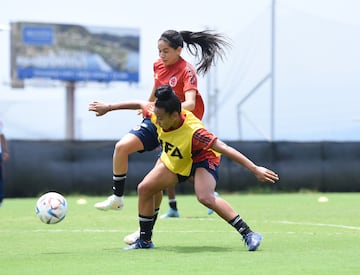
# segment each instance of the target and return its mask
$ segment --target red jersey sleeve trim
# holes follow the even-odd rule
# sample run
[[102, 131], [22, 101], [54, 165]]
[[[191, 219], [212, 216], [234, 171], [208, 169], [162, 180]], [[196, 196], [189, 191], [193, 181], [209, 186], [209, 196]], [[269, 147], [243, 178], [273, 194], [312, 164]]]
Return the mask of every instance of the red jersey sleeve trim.
[[203, 150], [207, 150], [211, 148], [212, 145], [217, 138], [216, 136], [205, 129], [204, 128], [200, 128], [202, 129], [198, 129], [193, 135], [192, 144], [193, 151]]

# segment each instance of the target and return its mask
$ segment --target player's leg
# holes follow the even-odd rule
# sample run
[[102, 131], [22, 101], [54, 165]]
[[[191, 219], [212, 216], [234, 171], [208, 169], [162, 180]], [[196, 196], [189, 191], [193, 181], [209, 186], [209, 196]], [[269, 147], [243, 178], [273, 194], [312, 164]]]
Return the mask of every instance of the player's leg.
[[[213, 209], [209, 208], [208, 209], [208, 215], [210, 215], [214, 213]], [[219, 193], [215, 191], [214, 192], [214, 196], [218, 197], [219, 195]]]
[[138, 205], [139, 215], [140, 235], [140, 239], [133, 244], [129, 246], [125, 247], [126, 250], [144, 248], [154, 248], [154, 245], [152, 243], [152, 235], [154, 220], [156, 214], [154, 210], [159, 202], [158, 194], [163, 190], [171, 186], [175, 185], [178, 181], [178, 177], [173, 173], [169, 170], [162, 163], [156, 165], [144, 178], [138, 186]]
[[[212, 213], [214, 212], [213, 209], [209, 208], [207, 210], [208, 215], [214, 214]], [[194, 184], [194, 180], [193, 176], [189, 178], [188, 181], [192, 184]], [[214, 195], [217, 196], [219, 196], [218, 192], [214, 191]]]
[[166, 190], [168, 198], [168, 203], [170, 208], [168, 210], [165, 214], [161, 215], [160, 219], [161, 218], [177, 218], [180, 216], [177, 207], [176, 195], [175, 191], [175, 187], [171, 187]]
[[102, 210], [110, 210], [108, 209], [117, 210], [121, 210], [123, 206], [123, 198], [125, 186], [126, 176], [128, 168], [128, 159], [129, 155], [133, 153], [144, 149], [142, 141], [136, 136], [131, 133], [127, 133], [121, 140], [116, 143], [113, 155], [113, 194], [104, 201], [94, 204], [95, 208]]
[[212, 209], [222, 218], [228, 221], [236, 215], [236, 213], [230, 205], [225, 200], [214, 195], [215, 185], [216, 187], [216, 181], [214, 177], [207, 169], [202, 167], [198, 167], [195, 171], [195, 175], [194, 186], [195, 191], [198, 201], [205, 206]]
[[[162, 191], [155, 193], [155, 205], [153, 221], [153, 226], [152, 226], [153, 228], [155, 224], [157, 219], [160, 208], [161, 203], [162, 201], [163, 193]], [[136, 242], [140, 237], [140, 228], [138, 229], [132, 233], [125, 236], [123, 240], [126, 244], [130, 245]], [[159, 158], [155, 165], [155, 167], [158, 165], [162, 165], [162, 163]]]
[[247, 246], [249, 251], [253, 251], [257, 249], [261, 243], [262, 237], [259, 233], [253, 232], [244, 220], [240, 216], [232, 207], [227, 201], [220, 197], [214, 195], [215, 188], [217, 179], [218, 179], [217, 168], [213, 169], [207, 167], [206, 161], [205, 161], [196, 168], [194, 178], [194, 186], [196, 195], [199, 202], [208, 207], [212, 209], [222, 218], [236, 229], [242, 236]]
[[[163, 192], [161, 191], [156, 194], [155, 195], [155, 206], [153, 219], [153, 223], [152, 228], [154, 228], [156, 222], [158, 217], [158, 214], [159, 212], [163, 194]], [[130, 245], [134, 243], [139, 239], [140, 239], [140, 228], [130, 234], [125, 236], [123, 240], [126, 244]]]
[[151, 123], [150, 119], [144, 119], [140, 125], [134, 128], [119, 141], [116, 143], [113, 156], [113, 194], [104, 201], [97, 203], [94, 205], [97, 209], [104, 210], [112, 209], [119, 210], [123, 208], [123, 198], [128, 167], [128, 157], [133, 153], [138, 152], [151, 151], [159, 146], [159, 140], [158, 142], [156, 127]]

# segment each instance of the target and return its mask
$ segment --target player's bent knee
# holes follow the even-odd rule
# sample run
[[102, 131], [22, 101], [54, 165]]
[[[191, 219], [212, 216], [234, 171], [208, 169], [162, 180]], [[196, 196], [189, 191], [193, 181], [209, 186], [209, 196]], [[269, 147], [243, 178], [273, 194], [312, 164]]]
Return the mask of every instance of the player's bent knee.
[[200, 195], [198, 196], [197, 197], [198, 201], [205, 206], [211, 208], [211, 207], [214, 203], [215, 201], [213, 197], [209, 196], [206, 196]]
[[149, 187], [146, 183], [147, 182], [142, 182], [137, 186], [137, 190], [138, 196], [147, 196], [152, 195], [151, 193], [151, 189]]
[[115, 146], [115, 150], [114, 148], [115, 154], [121, 155], [119, 154], [128, 154], [128, 155], [136, 151], [137, 150], [133, 150], [131, 145], [127, 143], [119, 141], [118, 141]]

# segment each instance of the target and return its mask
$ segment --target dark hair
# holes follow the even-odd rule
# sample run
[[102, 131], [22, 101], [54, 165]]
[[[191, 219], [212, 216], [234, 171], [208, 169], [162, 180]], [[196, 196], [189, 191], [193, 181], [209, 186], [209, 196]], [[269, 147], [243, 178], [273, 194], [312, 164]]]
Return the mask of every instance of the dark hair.
[[223, 47], [228, 47], [231, 45], [223, 35], [210, 30], [206, 30], [198, 32], [184, 31], [167, 30], [160, 36], [159, 40], [162, 40], [168, 43], [172, 48], [176, 49], [179, 47], [183, 48], [185, 41], [187, 49], [192, 56], [199, 57], [199, 51], [201, 52], [201, 56], [199, 62], [195, 65], [197, 65], [197, 72], [200, 74], [205, 74], [210, 68], [212, 64], [215, 64], [215, 59], [217, 55], [222, 60], [225, 53]]
[[155, 107], [158, 108], [164, 109], [166, 113], [171, 114], [174, 112], [176, 112], [180, 113], [181, 111], [181, 102], [172, 89], [170, 85], [164, 85], [159, 87], [155, 90], [155, 96], [157, 99], [155, 102]]

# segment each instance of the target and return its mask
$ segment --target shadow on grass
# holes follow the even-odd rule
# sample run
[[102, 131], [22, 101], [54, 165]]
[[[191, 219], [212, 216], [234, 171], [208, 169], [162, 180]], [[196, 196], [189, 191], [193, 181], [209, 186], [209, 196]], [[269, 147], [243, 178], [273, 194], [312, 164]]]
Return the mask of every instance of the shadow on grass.
[[215, 252], [220, 253], [233, 251], [235, 249], [228, 247], [230, 248], [225, 247], [211, 246], [161, 246], [163, 247], [158, 247], [156, 248], [163, 250], [161, 251], [166, 251], [180, 253], [187, 253], [185, 254], [192, 253], [199, 253], [203, 252], [204, 253]]

